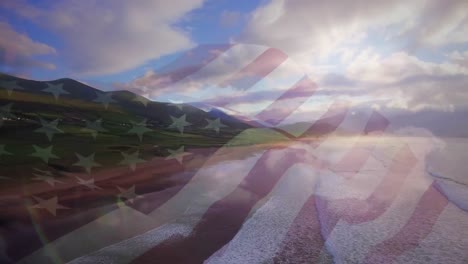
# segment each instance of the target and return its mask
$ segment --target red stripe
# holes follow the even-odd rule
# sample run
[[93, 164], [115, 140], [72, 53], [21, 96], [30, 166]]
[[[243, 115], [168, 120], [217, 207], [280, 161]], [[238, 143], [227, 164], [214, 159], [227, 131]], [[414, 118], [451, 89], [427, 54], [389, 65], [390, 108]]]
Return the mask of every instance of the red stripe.
[[[281, 263], [286, 261], [294, 263], [301, 263], [306, 260], [311, 263], [316, 263], [325, 247], [324, 246], [325, 241], [322, 236], [321, 229], [316, 203], [315, 195], [312, 195], [305, 204], [291, 226], [283, 243], [283, 247], [275, 257], [275, 262]], [[348, 154], [343, 160], [338, 163], [338, 168], [346, 168], [352, 171], [359, 171], [370, 155], [370, 151], [366, 152], [365, 155], [358, 155], [358, 159], [351, 158], [356, 156], [358, 148], [362, 148], [361, 144], [357, 144]], [[380, 131], [384, 131], [388, 125], [388, 120], [374, 111], [368, 121], [364, 130], [365, 133]]]
[[369, 198], [362, 200], [353, 198], [349, 199], [342, 199], [330, 201], [322, 198], [317, 198], [317, 205], [320, 211], [320, 217], [324, 226], [324, 234], [327, 238], [341, 218], [349, 223], [356, 224], [374, 220], [387, 210], [398, 194], [407, 176], [416, 164], [417, 160], [408, 146], [404, 146], [397, 154], [393, 160], [388, 172], [383, 180]]
[[377, 111], [373, 111], [371, 116], [364, 130], [364, 133], [367, 134], [374, 132], [384, 132], [390, 123], [389, 120], [382, 115], [378, 112]]
[[[159, 157], [145, 163], [138, 165], [135, 171], [121, 167], [100, 172], [93, 173], [96, 185], [103, 188], [99, 190], [91, 190], [78, 184], [75, 179], [69, 180], [67, 184], [59, 184], [53, 187], [45, 183], [37, 183], [32, 186], [23, 186], [27, 191], [26, 195], [35, 195], [42, 197], [58, 196], [60, 204], [70, 208], [66, 210], [58, 210], [56, 218], [43, 209], [33, 209], [38, 217], [32, 217], [27, 210], [26, 205], [13, 205], [5, 211], [17, 211], [12, 218], [24, 218], [21, 235], [14, 229], [7, 228], [3, 234], [8, 246], [8, 255], [14, 260], [18, 260], [43, 246], [32, 223], [38, 225], [46, 240], [51, 242], [105, 215], [118, 208], [116, 204], [118, 191], [117, 186], [128, 188], [136, 184], [136, 193], [142, 195], [132, 203], [127, 202], [127, 205], [144, 213], [150, 212], [177, 194], [194, 175], [195, 171], [187, 172], [185, 177], [178, 177], [178, 182], [164, 178], [184, 172], [184, 167], [174, 160], [165, 160]], [[198, 157], [203, 164], [217, 149], [211, 148], [209, 149], [190, 149], [189, 151]]]
[[336, 101], [331, 105], [326, 113], [318, 120], [307, 129], [300, 137], [313, 136], [320, 136], [327, 135], [335, 131], [344, 120], [346, 116], [349, 109], [349, 103], [340, 101]]
[[282, 134], [286, 137], [293, 140], [299, 139], [303, 142], [312, 144], [314, 147], [318, 147], [322, 142], [326, 140], [326, 136], [335, 131], [343, 121], [348, 111], [348, 103], [340, 101], [336, 101], [329, 108], [327, 112], [322, 115], [320, 119], [316, 120], [309, 128], [298, 137], [281, 128], [277, 127], [272, 127], [271, 129]]
[[250, 88], [269, 74], [274, 70], [286, 60], [288, 56], [282, 52], [274, 48], [270, 48], [264, 52], [253, 61], [231, 77], [227, 80], [222, 83], [221, 86], [224, 87], [230, 86], [242, 90], [246, 90]]
[[373, 135], [372, 140], [364, 136], [360, 136], [358, 140], [353, 147], [341, 160], [330, 168], [335, 172], [349, 172], [346, 174], [342, 174], [346, 177], [351, 177], [357, 174], [361, 170], [365, 163], [369, 158], [372, 154], [372, 152], [377, 145], [378, 144], [377, 140], [383, 133], [388, 126], [389, 122], [386, 118], [379, 114], [378, 112], [374, 111], [370, 117], [368, 121], [364, 130], [364, 134], [372, 133]]
[[204, 215], [201, 221], [194, 229], [193, 233], [187, 238], [176, 237], [152, 249], [136, 259], [135, 263], [201, 263], [231, 240], [236, 235], [255, 204], [269, 193], [290, 166], [303, 159], [304, 151], [296, 150], [286, 150], [289, 152], [282, 158], [275, 162], [271, 162], [273, 151], [270, 150], [263, 154], [241, 184], [231, 193], [211, 206]]
[[[1, 233], [2, 237], [5, 241], [7, 246], [6, 251], [8, 255], [13, 261], [17, 261], [23, 257], [31, 253], [40, 247], [44, 246], [40, 238], [40, 234], [49, 242], [66, 234], [81, 226], [85, 225], [103, 215], [116, 209], [117, 205], [110, 205], [105, 207], [91, 209], [84, 212], [80, 209], [74, 209], [70, 217], [50, 219], [44, 221], [33, 216], [28, 219], [14, 219], [15, 222], [8, 223], [9, 225], [4, 226], [5, 228]], [[35, 223], [40, 227], [42, 234], [37, 233], [33, 223]], [[41, 212], [38, 217], [47, 216], [48, 212]], [[27, 214], [26, 208], [23, 208], [23, 214]], [[20, 223], [22, 224], [18, 227], [14, 227]], [[57, 212], [60, 214], [61, 210]]]
[[319, 221], [318, 214], [315, 204], [315, 195], [311, 195], [297, 216], [289, 229], [280, 249], [275, 256], [273, 260], [274, 263], [317, 263], [324, 247], [325, 240], [323, 238], [321, 234], [321, 226]]
[[[256, 118], [269, 123], [273, 125], [277, 125], [292, 113], [308, 99], [313, 95], [317, 88], [316, 84], [310, 80], [306, 75], [292, 87], [280, 96], [277, 100], [272, 103], [265, 109], [263, 111], [256, 115]], [[291, 99], [296, 99], [293, 101], [289, 100]]]
[[416, 207], [410, 219], [400, 231], [391, 238], [375, 246], [367, 256], [366, 263], [393, 263], [397, 257], [406, 251], [416, 248], [421, 241], [430, 233], [439, 216], [442, 212], [448, 203], [448, 199], [436, 189], [433, 183], [426, 191]]
[[151, 87], [155, 89], [159, 89], [164, 88], [176, 82], [180, 81], [197, 72], [217, 58], [217, 57], [234, 45], [228, 44], [219, 44], [217, 45], [202, 45], [186, 52], [174, 61], [157, 71], [155, 78]]

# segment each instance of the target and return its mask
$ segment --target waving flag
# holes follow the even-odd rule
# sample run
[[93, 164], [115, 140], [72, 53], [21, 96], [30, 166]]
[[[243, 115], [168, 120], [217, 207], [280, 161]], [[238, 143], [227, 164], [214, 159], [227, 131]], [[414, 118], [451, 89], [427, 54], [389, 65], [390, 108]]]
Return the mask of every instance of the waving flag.
[[[6, 175], [2, 180], [9, 184], [1, 193], [3, 223], [1, 231], [2, 261], [24, 263], [355, 263], [404, 263], [414, 261], [413, 255], [439, 254], [441, 261], [448, 255], [460, 263], [468, 260], [466, 234], [467, 213], [459, 204], [449, 200], [436, 180], [428, 174], [426, 157], [437, 145], [439, 140], [423, 129], [394, 127], [390, 119], [376, 109], [358, 107], [346, 97], [335, 95], [318, 87], [285, 53], [273, 48], [239, 44], [200, 46], [187, 52], [157, 72], [135, 82], [127, 91], [107, 92], [89, 90], [84, 98], [76, 98], [75, 84], [69, 80], [59, 80], [45, 84], [6, 77], [2, 84], [2, 117], [6, 137], [13, 139], [0, 146], [0, 156], [6, 163], [25, 154], [39, 166], [18, 163], [20, 173], [30, 173], [31, 177], [19, 184]], [[68, 109], [64, 116], [34, 112], [34, 104], [39, 98], [58, 110]], [[19, 143], [24, 131], [33, 133], [37, 142]], [[205, 89], [206, 93], [194, 97], [186, 96], [195, 87]], [[63, 148], [72, 139], [79, 144]], [[21, 124], [19, 135], [10, 132]], [[147, 98], [168, 103], [154, 103]], [[15, 149], [8, 144], [25, 147]], [[121, 136], [123, 142], [115, 145]]]

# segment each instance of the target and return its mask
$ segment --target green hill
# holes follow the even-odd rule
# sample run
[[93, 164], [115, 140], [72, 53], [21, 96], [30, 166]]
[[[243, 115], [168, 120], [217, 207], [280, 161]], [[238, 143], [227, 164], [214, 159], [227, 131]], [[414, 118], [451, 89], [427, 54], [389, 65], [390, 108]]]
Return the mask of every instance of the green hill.
[[170, 149], [177, 149], [182, 146], [189, 148], [217, 147], [223, 145], [249, 126], [233, 118], [221, 118], [219, 132], [207, 120], [215, 120], [219, 117], [189, 105], [176, 105], [150, 101], [128, 91], [104, 92], [71, 79], [62, 79], [46, 82], [28, 80], [2, 74], [0, 80], [0, 176], [18, 180], [31, 177], [34, 169], [64, 171], [84, 171], [78, 166], [73, 166], [77, 161], [77, 154], [84, 156], [95, 154], [95, 161], [102, 165], [99, 169], [114, 166], [122, 159], [122, 153], [139, 153], [139, 158], [146, 159], [156, 156], [167, 156]]

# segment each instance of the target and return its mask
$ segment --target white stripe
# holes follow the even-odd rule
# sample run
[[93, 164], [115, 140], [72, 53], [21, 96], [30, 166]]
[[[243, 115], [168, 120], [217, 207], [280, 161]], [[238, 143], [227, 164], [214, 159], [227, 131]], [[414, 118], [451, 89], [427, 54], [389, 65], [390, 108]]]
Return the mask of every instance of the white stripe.
[[233, 239], [225, 247], [205, 262], [210, 264], [221, 263], [263, 263], [271, 261], [275, 254], [279, 249], [284, 238], [292, 223], [300, 211], [302, 207], [314, 190], [318, 172], [313, 171], [308, 165], [302, 164], [296, 164], [290, 168], [280, 180], [272, 191], [271, 198], [248, 219]]
[[[300, 80], [304, 77], [304, 73], [298, 67], [290, 58], [288, 58], [269, 74], [262, 79], [249, 89], [239, 94], [242, 95], [250, 95], [258, 93], [267, 94], [269, 99], [256, 98], [254, 97], [251, 99], [257, 99], [253, 102], [235, 102], [226, 106], [228, 108], [243, 114], [252, 116], [260, 112], [276, 100], [285, 92], [295, 85]], [[237, 93], [233, 90], [233, 94]]]
[[326, 246], [329, 252], [333, 253], [335, 263], [363, 263], [364, 259], [372, 247], [397, 234], [410, 218], [426, 189], [430, 186], [431, 182], [425, 175], [424, 171], [424, 167], [421, 162], [408, 176], [395, 200], [392, 201], [390, 207], [380, 216], [377, 219], [359, 224], [350, 224], [344, 220], [340, 220], [335, 227], [326, 242]]
[[256, 45], [242, 45], [238, 44], [228, 49], [198, 71], [177, 82], [174, 83], [164, 89], [165, 93], [164, 96], [159, 96], [160, 91], [154, 91], [155, 100], [167, 98], [170, 99], [172, 91], [181, 92], [179, 91], [197, 90], [197, 94], [191, 93], [191, 95], [198, 96], [195, 99], [202, 101], [206, 100], [214, 96], [230, 94], [237, 91], [230, 91], [233, 89], [226, 87], [219, 87], [218, 85], [253, 61], [269, 48]]
[[[312, 124], [318, 120], [328, 111], [335, 101], [331, 97], [315, 96], [313, 95], [297, 109], [279, 124], [276, 126], [283, 129], [287, 132], [297, 137], [303, 134]], [[313, 106], [313, 109], [310, 107]]]
[[[194, 177], [179, 193], [153, 212], [150, 213], [153, 225], [160, 227], [146, 233], [106, 247], [88, 255], [79, 258], [77, 263], [95, 263], [99, 260], [113, 259], [113, 263], [128, 263], [145, 252], [149, 249], [156, 246], [170, 236], [175, 235], [188, 236], [199, 222], [204, 214], [213, 203], [221, 199], [233, 191], [241, 182], [251, 169], [263, 152], [261, 150], [258, 154], [241, 161], [232, 159], [226, 162], [222, 162], [213, 166], [200, 169]], [[112, 255], [124, 249], [125, 254], [119, 254], [115, 260]]]
[[18, 263], [54, 263], [55, 256], [58, 256], [60, 260], [66, 262], [87, 253], [91, 252], [108, 245], [129, 238], [147, 231], [155, 227], [151, 218], [138, 211], [126, 206], [122, 206], [100, 218], [77, 229], [49, 243], [44, 247], [19, 261]]
[[156, 222], [165, 223], [176, 219], [185, 213], [196, 212], [201, 216], [213, 203], [222, 198], [234, 190], [241, 182], [258, 160], [264, 151], [258, 151], [255, 155], [244, 160], [229, 160], [211, 167], [205, 167], [199, 170], [195, 176], [173, 197], [161, 206], [149, 214]]
[[[51, 250], [57, 251], [64, 260], [70, 260], [79, 256], [90, 253], [112, 244], [135, 236], [183, 216], [190, 219], [194, 226], [200, 219], [204, 212], [215, 202], [231, 192], [244, 178], [261, 155], [263, 151], [245, 160], [232, 160], [235, 155], [235, 148], [221, 148], [206, 162], [222, 159], [227, 161], [200, 169], [187, 185], [176, 195], [154, 211], [147, 215], [127, 207], [120, 208], [101, 217], [49, 243], [23, 259], [23, 263], [50, 263], [49, 257]], [[252, 156], [254, 151], [249, 151]]]
[[[388, 166], [397, 152], [400, 148], [394, 146], [397, 145], [396, 140], [391, 141], [387, 139], [389, 141], [382, 140], [381, 143], [377, 145], [359, 172], [349, 172], [349, 174], [354, 174], [352, 178], [348, 178], [342, 177], [348, 173], [342, 172], [337, 173], [330, 171], [325, 171], [321, 177], [317, 194], [325, 198], [332, 199], [346, 199], [350, 198], [361, 199], [365, 199], [371, 195], [383, 179], [388, 172]], [[331, 151], [339, 151], [341, 150], [334, 149]], [[325, 159], [327, 157], [321, 157]]]
[[[317, 148], [312, 150], [313, 154], [333, 164], [337, 162], [352, 149], [358, 140], [362, 139], [362, 135], [371, 115], [372, 111], [362, 111], [358, 114], [354, 114], [354, 111], [348, 110], [343, 121], [335, 131], [328, 135], [325, 141], [320, 144]], [[343, 131], [346, 133], [351, 133], [351, 135], [342, 135]], [[378, 139], [377, 141], [374, 143], [378, 143]]]
[[432, 228], [431, 233], [422, 241], [418, 245], [415, 249], [407, 251], [398, 258], [396, 262], [399, 263], [423, 263], [467, 263], [468, 259], [468, 213], [460, 209], [452, 204], [448, 204], [445, 208], [435, 224]]
[[165, 225], [141, 235], [135, 237], [107, 247], [88, 255], [76, 259], [68, 264], [80, 264], [111, 263], [115, 264], [118, 263], [129, 263], [155, 246], [175, 235], [187, 236], [191, 233], [192, 227], [181, 224], [176, 223]]

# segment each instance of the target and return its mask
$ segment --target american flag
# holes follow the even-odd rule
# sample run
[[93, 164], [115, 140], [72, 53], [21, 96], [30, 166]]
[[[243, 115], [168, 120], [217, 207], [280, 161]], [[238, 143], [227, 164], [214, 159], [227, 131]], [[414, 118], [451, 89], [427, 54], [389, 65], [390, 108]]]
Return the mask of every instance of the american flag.
[[[35, 181], [2, 191], [1, 199], [4, 222], [0, 231], [0, 259], [6, 262], [31, 263], [425, 263], [427, 262], [468, 263], [468, 242], [462, 230], [468, 230], [468, 216], [462, 208], [449, 200], [436, 180], [428, 174], [426, 157], [437, 144], [437, 138], [427, 131], [415, 128], [397, 129], [387, 117], [376, 109], [358, 107], [345, 97], [332, 94], [319, 87], [280, 50], [259, 46], [238, 44], [234, 45], [203, 45], [189, 51], [148, 78], [143, 88], [137, 80], [130, 90], [142, 96], [134, 98], [144, 106], [149, 98], [173, 99], [174, 113], [169, 128], [182, 133], [190, 126], [190, 112], [183, 112], [187, 105], [220, 111], [250, 126], [221, 146], [169, 149], [166, 157], [155, 157], [149, 160], [141, 159], [138, 152], [122, 152], [122, 161], [110, 169], [95, 171], [100, 165], [98, 157], [105, 155], [98, 150], [90, 156], [77, 152], [75, 166], [83, 167], [83, 172], [71, 172], [60, 178], [48, 170], [34, 169]], [[55, 134], [62, 133], [59, 122], [38, 118], [36, 132], [45, 134], [44, 139], [53, 144]], [[145, 120], [132, 123], [128, 131], [142, 141], [152, 132]], [[43, 89], [57, 101], [71, 93], [59, 81]], [[104, 117], [94, 121], [86, 120], [85, 131], [96, 137], [105, 132]], [[59, 157], [39, 141], [34, 148], [36, 157], [47, 161]], [[193, 87], [210, 87], [220, 92], [195, 99], [186, 96]], [[209, 120], [205, 128], [218, 132], [229, 127], [223, 123], [224, 114], [221, 119]], [[112, 98], [100, 92], [92, 102], [107, 107], [115, 103]], [[21, 84], [4, 83], [6, 101], [12, 93], [21, 93]], [[10, 105], [4, 104], [3, 119], [14, 118]], [[6, 146], [1, 153], [9, 155], [11, 151]], [[311, 105], [316, 106], [313, 111], [306, 111]]]

